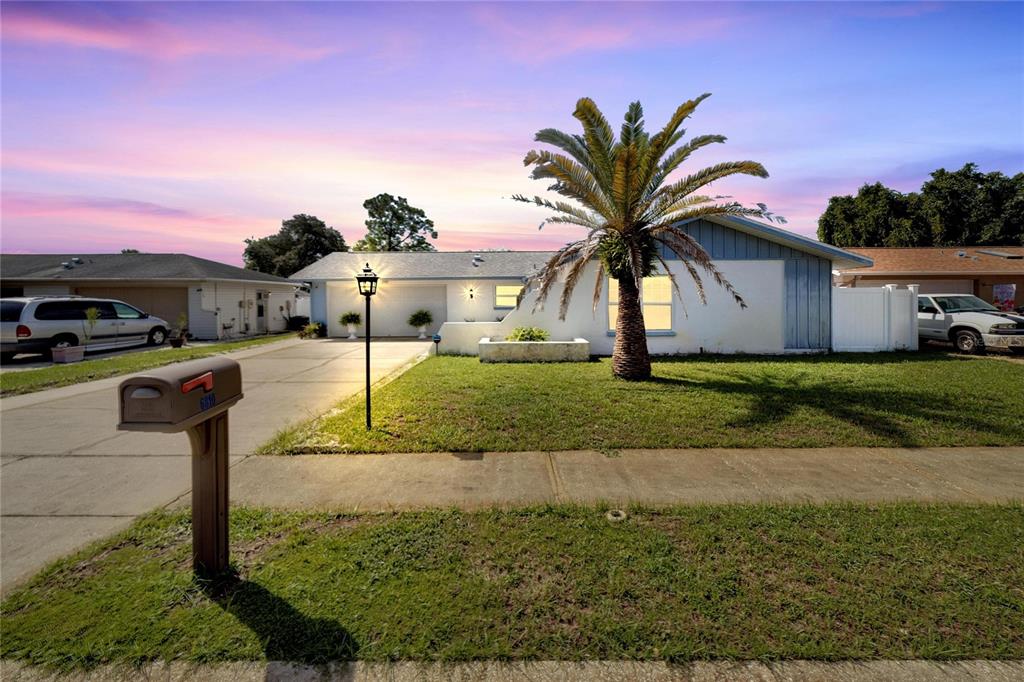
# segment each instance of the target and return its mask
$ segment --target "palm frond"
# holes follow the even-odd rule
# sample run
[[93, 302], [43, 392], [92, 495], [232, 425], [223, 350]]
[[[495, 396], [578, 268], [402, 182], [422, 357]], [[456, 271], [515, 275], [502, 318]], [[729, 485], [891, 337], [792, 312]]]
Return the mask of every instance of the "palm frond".
[[591, 156], [596, 173], [595, 177], [600, 185], [606, 187], [610, 185], [613, 169], [613, 161], [611, 153], [614, 142], [614, 134], [607, 120], [591, 98], [580, 98], [577, 103], [573, 116], [582, 123], [584, 132], [583, 136]]
[[564, 321], [566, 317], [573, 292], [586, 266], [593, 259], [600, 240], [588, 240], [588, 244], [575, 256], [575, 260], [562, 266], [563, 270], [567, 268], [565, 280], [559, 306], [559, 319]]
[[629, 106], [624, 118], [619, 139], [620, 143], [624, 146], [628, 146], [634, 143], [638, 136], [643, 133], [643, 111], [640, 101], [633, 101]]
[[670, 270], [669, 265], [659, 251], [655, 253], [656, 258], [663, 267], [665, 275], [668, 276], [674, 292], [680, 303], [683, 309], [684, 317], [688, 317], [688, 312], [685, 301], [683, 297], [674, 274]]
[[768, 177], [768, 173], [761, 164], [753, 161], [737, 161], [720, 163], [701, 170], [669, 185], [664, 186], [654, 193], [655, 198], [670, 201], [689, 195], [710, 183], [735, 174], [745, 174], [764, 178]]
[[599, 304], [602, 292], [605, 273], [604, 265], [599, 258], [597, 261], [598, 265], [593, 296], [593, 302], [592, 311], [595, 315]]
[[690, 264], [691, 260], [713, 278], [716, 283], [727, 291], [742, 308], [747, 308], [746, 304], [742, 297], [716, 267], [710, 256], [696, 240], [677, 225], [664, 225], [652, 231], [658, 240], [664, 243], [678, 255], [684, 255], [689, 257], [683, 259], [684, 264]]

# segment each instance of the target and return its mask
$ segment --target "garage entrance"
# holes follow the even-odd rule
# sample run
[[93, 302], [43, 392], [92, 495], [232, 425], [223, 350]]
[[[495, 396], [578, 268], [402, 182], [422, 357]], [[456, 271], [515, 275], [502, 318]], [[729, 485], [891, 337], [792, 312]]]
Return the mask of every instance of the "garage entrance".
[[178, 316], [182, 313], [188, 314], [188, 289], [184, 287], [102, 287], [89, 286], [76, 288], [75, 293], [80, 296], [121, 300], [142, 310], [152, 315], [163, 319], [173, 326], [177, 324]]
[[[447, 319], [447, 285], [433, 282], [395, 281], [381, 280], [377, 293], [372, 299], [372, 336], [377, 337], [408, 337], [417, 335], [417, 329], [408, 325], [408, 319], [413, 312], [423, 309], [430, 311], [433, 317], [433, 324], [427, 327], [427, 335], [434, 334]], [[333, 337], [347, 336], [347, 330], [337, 319], [346, 312], [356, 312], [365, 317], [365, 301], [358, 295], [354, 283], [329, 283], [327, 296], [328, 324], [328, 334]], [[366, 331], [361, 324], [356, 332], [361, 338]]]

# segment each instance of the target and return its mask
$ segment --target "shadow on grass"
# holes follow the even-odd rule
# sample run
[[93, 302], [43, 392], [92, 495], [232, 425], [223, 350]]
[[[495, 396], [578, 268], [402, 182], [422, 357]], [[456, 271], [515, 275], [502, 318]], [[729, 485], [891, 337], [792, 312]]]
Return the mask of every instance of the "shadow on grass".
[[213, 579], [200, 581], [200, 587], [207, 596], [254, 633], [263, 648], [267, 660], [311, 664], [323, 664], [335, 661], [354, 661], [360, 644], [334, 619], [307, 617], [289, 602], [257, 583], [241, 579], [233, 572]]
[[[960, 430], [996, 436], [1002, 441], [1021, 442], [1020, 430], [979, 411], [973, 400], [968, 404], [950, 400], [949, 396], [895, 386], [882, 390], [858, 388], [836, 383], [825, 386], [818, 382], [807, 382], [812, 376], [806, 373], [785, 377], [776, 377], [764, 372], [733, 376], [730, 380], [656, 376], [644, 383], [705, 391], [717, 394], [743, 397], [749, 405], [747, 414], [726, 424], [730, 428], [748, 428], [767, 427], [792, 417], [799, 410], [810, 410], [862, 429], [897, 446], [918, 447], [927, 444], [937, 428], [950, 433]], [[887, 354], [900, 355], [899, 362], [916, 358], [911, 354]], [[839, 361], [860, 362], [859, 358], [843, 358]], [[908, 429], [908, 423], [913, 421], [920, 423]], [[630, 390], [636, 390], [639, 386], [630, 384]], [[879, 364], [882, 360], [875, 360], [869, 364]], [[829, 356], [834, 363], [838, 356]], [[951, 362], [962, 361], [954, 357]]]

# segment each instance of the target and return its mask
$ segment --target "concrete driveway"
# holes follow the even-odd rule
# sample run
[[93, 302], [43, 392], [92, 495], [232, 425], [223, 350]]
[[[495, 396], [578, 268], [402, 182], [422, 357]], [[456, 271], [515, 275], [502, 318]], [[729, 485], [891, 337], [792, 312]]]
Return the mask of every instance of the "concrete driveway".
[[[54, 559], [129, 525], [135, 517], [186, 495], [191, 485], [187, 435], [117, 432], [117, 386], [124, 376], [0, 400], [0, 590], [4, 591]], [[361, 390], [364, 382], [364, 343], [336, 339], [292, 340], [228, 354], [241, 363], [245, 397], [230, 413], [231, 452], [235, 464], [286, 425], [318, 415], [338, 401]], [[406, 366], [429, 350], [430, 341], [374, 341], [371, 360], [374, 382]]]

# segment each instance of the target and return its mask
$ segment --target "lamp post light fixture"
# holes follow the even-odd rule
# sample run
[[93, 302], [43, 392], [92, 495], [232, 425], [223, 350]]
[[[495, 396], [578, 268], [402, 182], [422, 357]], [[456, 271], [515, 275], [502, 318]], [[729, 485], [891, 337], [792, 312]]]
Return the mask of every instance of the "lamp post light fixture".
[[357, 285], [359, 294], [365, 297], [366, 303], [365, 349], [366, 385], [366, 431], [371, 430], [371, 398], [370, 391], [371, 379], [370, 368], [371, 310], [370, 299], [376, 292], [379, 277], [373, 272], [367, 262], [361, 273], [356, 275]]

